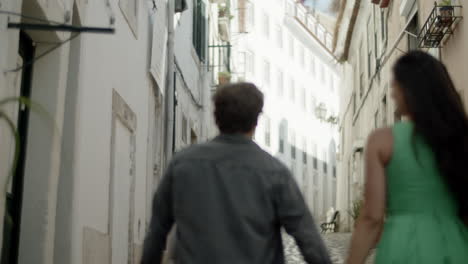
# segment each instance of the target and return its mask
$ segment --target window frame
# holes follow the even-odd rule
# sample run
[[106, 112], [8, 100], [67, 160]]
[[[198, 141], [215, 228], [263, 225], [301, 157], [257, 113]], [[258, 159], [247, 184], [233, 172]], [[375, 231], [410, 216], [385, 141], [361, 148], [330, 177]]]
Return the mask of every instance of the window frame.
[[208, 28], [207, 17], [207, 11], [205, 2], [202, 0], [193, 0], [193, 6], [192, 15], [193, 13], [192, 22], [192, 45], [199, 59], [202, 63], [206, 62], [207, 58], [207, 32]]

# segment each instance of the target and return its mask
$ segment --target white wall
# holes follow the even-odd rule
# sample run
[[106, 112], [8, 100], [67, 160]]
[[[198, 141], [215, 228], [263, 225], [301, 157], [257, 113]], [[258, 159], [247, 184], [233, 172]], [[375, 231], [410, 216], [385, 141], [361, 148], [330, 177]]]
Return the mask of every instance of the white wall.
[[[76, 190], [74, 198], [74, 203], [76, 215], [73, 226], [74, 231], [72, 263], [84, 263], [82, 252], [92, 255], [98, 252], [87, 252], [82, 248], [84, 243], [92, 243], [97, 241], [84, 241], [83, 234], [83, 228], [89, 228], [101, 234], [109, 234], [109, 203], [110, 183], [112, 99], [113, 91], [117, 92], [136, 116], [135, 143], [135, 179], [134, 194], [133, 239], [137, 252], [142, 245], [145, 234], [147, 218], [147, 190], [146, 186], [147, 176], [148, 134], [152, 131], [148, 127], [149, 101], [148, 97], [149, 91], [152, 87], [148, 70], [149, 51], [148, 14], [146, 3], [139, 3], [137, 38], [133, 33], [116, 2], [112, 2], [112, 9], [116, 19], [116, 35], [83, 35], [82, 40], [82, 54], [79, 73], [80, 79], [78, 101], [76, 140], [78, 144], [76, 159]], [[89, 2], [86, 8], [86, 19], [83, 23], [91, 25], [101, 25], [106, 23], [107, 10], [102, 3]]]
[[[18, 60], [18, 49], [19, 31], [7, 30], [8, 16], [4, 15], [0, 15], [0, 48], [0, 70], [2, 74], [0, 74], [0, 99], [19, 95], [19, 89], [21, 72], [12, 73], [2, 73], [6, 70], [15, 68], [22, 62]], [[13, 145], [13, 136], [3, 121], [0, 125], [0, 189], [5, 191], [8, 176], [10, 172], [13, 159], [14, 146]], [[10, 10], [14, 12], [21, 12], [22, 1], [2, 1], [1, 9]], [[2, 105], [2, 110], [6, 110], [11, 118], [16, 121], [17, 104], [13, 104], [6, 107]], [[4, 214], [6, 198], [3, 192], [0, 196], [0, 219], [4, 219]], [[3, 221], [0, 221], [0, 237], [3, 237]], [[18, 21], [18, 18], [13, 18], [9, 21]]]
[[[178, 18], [175, 26], [175, 45], [174, 49], [176, 65], [175, 70], [177, 72], [175, 80], [176, 84], [177, 108], [175, 121], [176, 131], [176, 151], [190, 144], [190, 131], [193, 130], [197, 137], [197, 142], [202, 142], [212, 135], [212, 125], [210, 117], [211, 113], [207, 111], [211, 102], [209, 99], [210, 87], [207, 59], [205, 62], [200, 60], [193, 46], [192, 36], [193, 26], [193, 1], [187, 1], [188, 9], [182, 13], [177, 15]], [[182, 117], [185, 117], [187, 121], [187, 130], [182, 131]], [[185, 133], [186, 141], [182, 142], [182, 134]]]
[[[113, 94], [118, 93], [126, 105], [127, 113], [133, 112], [134, 127], [131, 134], [134, 139], [128, 154], [117, 153], [129, 158], [133, 165], [130, 173], [135, 179], [130, 199], [132, 240], [131, 254], [136, 260], [140, 254], [148, 219], [148, 201], [154, 188], [147, 188], [149, 177], [153, 176], [153, 163], [161, 159], [150, 155], [159, 147], [148, 143], [159, 128], [159, 120], [148, 122], [154, 117], [156, 101], [163, 102], [161, 97], [156, 100], [150, 96], [158, 95], [149, 74], [150, 45], [149, 18], [146, 1], [138, 1], [137, 31], [132, 31], [119, 6], [118, 1], [112, 1], [110, 10], [103, 1], [78, 2], [80, 19], [77, 19], [69, 0], [52, 3], [40, 1], [30, 1], [21, 8], [21, 1], [1, 1], [2, 9], [47, 19], [63, 21], [67, 10], [75, 17], [74, 21], [90, 26], [109, 27], [110, 16], [115, 15], [115, 35], [85, 34], [44, 57], [35, 64], [32, 89], [32, 99], [41, 104], [49, 113], [53, 120], [53, 125], [34, 112], [31, 115], [29, 131], [21, 228], [19, 263], [107, 263], [110, 258], [110, 209], [112, 142]], [[2, 72], [17, 65], [18, 31], [6, 29], [7, 16], [0, 15], [0, 68]], [[5, 186], [6, 173], [4, 169], [11, 159], [11, 143], [2, 124], [0, 132], [1, 188]], [[0, 97], [14, 95], [18, 74], [0, 74]], [[29, 32], [35, 41], [59, 41], [69, 36], [65, 33], [45, 33]], [[37, 55], [51, 46], [37, 43]], [[5, 197], [1, 195], [0, 202], [1, 220], [4, 212]], [[16, 106], [11, 107], [13, 115]], [[159, 145], [162, 140], [155, 140]]]

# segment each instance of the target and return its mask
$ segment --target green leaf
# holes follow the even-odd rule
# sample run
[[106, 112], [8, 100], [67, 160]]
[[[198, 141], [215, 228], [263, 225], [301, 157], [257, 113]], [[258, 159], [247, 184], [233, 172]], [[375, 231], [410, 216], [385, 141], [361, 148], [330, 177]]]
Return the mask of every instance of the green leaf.
[[18, 132], [13, 121], [2, 111], [0, 111], [0, 121], [3, 120], [6, 122], [15, 139], [15, 149], [13, 161], [10, 172], [8, 175], [5, 187], [5, 194], [8, 190], [8, 184], [13, 176], [16, 170], [19, 158], [20, 150], [20, 137]]
[[10, 103], [19, 103], [25, 106], [34, 111], [44, 115], [49, 116], [46, 110], [39, 104], [26, 97], [10, 97], [0, 100], [0, 107]]
[[[26, 97], [6, 97], [8, 98], [1, 99], [0, 102], [0, 108], [4, 106], [5, 105], [12, 103], [18, 103], [25, 106], [34, 112], [38, 114], [48, 122], [51, 124], [55, 123], [54, 122], [52, 117], [45, 108], [38, 103]], [[58, 128], [54, 126], [56, 129]]]
[[451, 6], [452, 4], [451, 0], [445, 0], [441, 1], [441, 6]]

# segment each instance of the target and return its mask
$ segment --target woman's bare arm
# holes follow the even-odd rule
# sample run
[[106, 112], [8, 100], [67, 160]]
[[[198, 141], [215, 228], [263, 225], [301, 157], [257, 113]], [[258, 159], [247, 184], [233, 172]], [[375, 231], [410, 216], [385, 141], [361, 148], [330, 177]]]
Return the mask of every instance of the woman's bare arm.
[[371, 249], [374, 248], [380, 238], [383, 227], [383, 223], [385, 214], [386, 200], [386, 189], [385, 168], [391, 157], [392, 152], [393, 138], [391, 129], [386, 128], [375, 131], [369, 136], [365, 152], [365, 174], [366, 180], [364, 194], [364, 204], [362, 208], [356, 224], [356, 228], [353, 234], [349, 255], [347, 261], [348, 264], [359, 264], [364, 263]]

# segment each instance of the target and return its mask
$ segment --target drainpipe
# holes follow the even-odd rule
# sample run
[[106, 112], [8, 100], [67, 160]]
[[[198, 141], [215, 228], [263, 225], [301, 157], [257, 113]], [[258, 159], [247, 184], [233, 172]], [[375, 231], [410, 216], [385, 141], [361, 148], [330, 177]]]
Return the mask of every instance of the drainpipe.
[[175, 121], [174, 119], [175, 109], [174, 96], [175, 98], [174, 77], [175, 73], [174, 66], [174, 21], [175, 5], [175, 1], [168, 1], [167, 8], [167, 21], [168, 31], [167, 54], [167, 64], [166, 82], [165, 93], [165, 137], [164, 144], [165, 164], [167, 168], [167, 166], [172, 157], [174, 146], [175, 133], [174, 128]]

